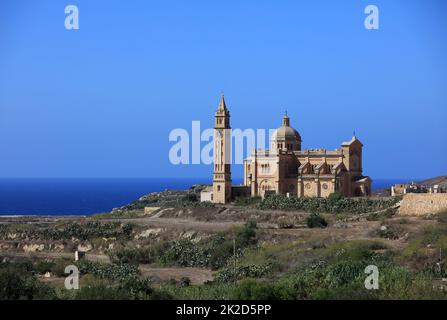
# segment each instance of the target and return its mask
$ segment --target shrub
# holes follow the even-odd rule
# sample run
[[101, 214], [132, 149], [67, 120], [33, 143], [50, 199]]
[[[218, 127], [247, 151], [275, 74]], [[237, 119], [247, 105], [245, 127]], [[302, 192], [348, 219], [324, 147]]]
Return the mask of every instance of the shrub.
[[163, 255], [164, 252], [167, 248], [169, 244], [164, 243], [157, 245], [148, 247], [136, 248], [124, 248], [108, 252], [108, 256], [113, 263], [127, 263], [138, 264], [140, 263], [145, 264], [149, 264], [158, 261], [159, 257]]
[[188, 240], [180, 240], [174, 242], [163, 254], [160, 258], [160, 261], [165, 264], [175, 264], [184, 267], [204, 267], [208, 264], [209, 258], [209, 254], [206, 252], [207, 251]]
[[175, 265], [185, 267], [209, 267], [215, 270], [225, 266], [230, 258], [233, 258], [234, 252], [234, 239], [236, 242], [236, 257], [240, 257], [246, 247], [255, 245], [257, 241], [256, 236], [256, 222], [249, 222], [242, 227], [235, 229], [234, 233], [220, 233], [213, 236], [205, 243], [196, 243], [185, 239], [143, 248], [125, 248], [107, 252], [113, 263], [130, 263], [134, 264], [143, 263], [152, 263], [159, 262], [166, 265]]
[[[232, 258], [234, 254], [234, 244], [233, 240], [222, 235], [218, 235], [211, 238], [209, 249], [210, 254], [208, 266], [212, 268], [210, 269], [216, 270], [224, 266], [228, 263], [228, 260]], [[239, 256], [241, 255], [241, 247], [236, 246], [236, 255]]]
[[335, 203], [343, 199], [344, 197], [341, 193], [337, 192], [333, 193], [331, 193], [328, 197], [328, 201], [332, 203]]
[[391, 207], [399, 201], [398, 197], [377, 200], [362, 198], [344, 198], [337, 195], [331, 196], [331, 198], [307, 198], [287, 197], [283, 195], [276, 194], [272, 194], [266, 196], [261, 202], [259, 206], [262, 209], [285, 210], [299, 210], [320, 213], [364, 213], [382, 210]]
[[176, 299], [187, 300], [199, 300], [203, 299], [212, 300], [221, 300], [230, 298], [230, 291], [234, 288], [233, 285], [234, 284], [209, 282], [202, 285], [180, 286], [176, 283], [166, 284], [162, 284], [162, 287], [160, 288], [161, 292], [167, 295]]
[[236, 245], [239, 247], [245, 247], [256, 243], [256, 231], [257, 225], [255, 221], [248, 221], [236, 234]]
[[98, 221], [89, 221], [86, 223], [73, 223], [66, 225], [61, 228], [45, 226], [41, 228], [35, 228], [23, 230], [23, 235], [21, 236], [32, 239], [61, 240], [65, 240], [75, 238], [84, 241], [99, 238], [116, 238], [125, 240], [130, 238], [133, 228], [132, 224], [126, 224], [122, 225], [119, 223], [102, 223]]
[[2, 264], [0, 270], [0, 300], [20, 300], [25, 299], [29, 300], [50, 299], [55, 299], [56, 295], [54, 290], [51, 287], [40, 282], [32, 275], [30, 269], [24, 267], [20, 264]]
[[99, 284], [101, 285], [83, 287], [76, 291], [75, 299], [80, 300], [129, 300], [130, 298], [129, 294], [124, 289], [115, 287], [108, 286], [104, 284]]
[[85, 260], [77, 261], [77, 265], [81, 274], [91, 274], [100, 279], [109, 279], [121, 282], [129, 281], [131, 279], [137, 278], [139, 274], [139, 271], [137, 266], [130, 264], [104, 264]]
[[231, 299], [236, 300], [275, 300], [279, 299], [278, 293], [274, 284], [267, 282], [256, 281], [251, 279], [249, 280], [245, 280], [238, 284], [231, 292]]
[[180, 280], [180, 286], [185, 287], [186, 287], [190, 286], [191, 282], [191, 279], [187, 277], [182, 277]]
[[239, 197], [235, 199], [234, 204], [235, 206], [252, 207], [256, 206], [261, 202], [262, 198], [257, 196], [255, 197]]
[[[243, 255], [243, 251], [247, 248], [256, 244], [257, 243], [256, 232], [257, 224], [253, 221], [249, 221], [243, 227], [236, 229], [234, 236], [219, 234], [211, 239], [208, 251], [210, 253], [210, 257], [208, 266], [215, 270], [225, 266], [229, 261], [233, 261], [233, 258], [237, 258]], [[236, 254], [234, 251], [234, 245], [236, 248]], [[233, 257], [235, 253], [237, 257]]]
[[[410, 273], [404, 269], [396, 265], [389, 255], [372, 252], [364, 245], [353, 245], [344, 246], [338, 250], [334, 256], [328, 257], [324, 260], [316, 262], [301, 270], [295, 272], [282, 279], [278, 283], [279, 291], [282, 299], [365, 299], [398, 298], [407, 298], [414, 295]], [[380, 290], [366, 290], [364, 286], [364, 281], [367, 275], [363, 272], [368, 265], [376, 265], [380, 271]]]
[[257, 265], [239, 266], [235, 269], [231, 266], [220, 271], [217, 276], [215, 280], [220, 283], [224, 283], [245, 278], [260, 278], [265, 276], [271, 273], [272, 269], [272, 264], [266, 264], [264, 265]]
[[81, 282], [82, 281], [80, 288], [74, 298], [82, 300], [126, 300], [130, 299], [134, 300], [163, 299], [170, 299], [170, 296], [159, 290], [152, 288], [151, 283], [149, 279], [140, 279], [136, 277], [129, 277], [121, 281], [99, 279], [90, 275], [82, 277]]
[[38, 274], [44, 274], [47, 272], [51, 272], [53, 269], [55, 265], [56, 264], [52, 261], [39, 261], [41, 262], [37, 262], [34, 269]]
[[309, 215], [306, 220], [306, 223], [309, 228], [323, 228], [327, 227], [328, 223], [327, 222], [324, 218], [319, 215], [315, 213], [313, 213]]
[[66, 266], [74, 264], [74, 261], [71, 260], [66, 258], [59, 258], [54, 261], [50, 270], [49, 271], [53, 274], [59, 277], [64, 277], [68, 275], [66, 273], [65, 275], [65, 270]]
[[399, 227], [394, 225], [389, 225], [391, 226], [382, 226], [378, 229], [373, 231], [370, 235], [375, 236], [387, 239], [394, 240], [399, 239], [403, 231], [403, 229]]

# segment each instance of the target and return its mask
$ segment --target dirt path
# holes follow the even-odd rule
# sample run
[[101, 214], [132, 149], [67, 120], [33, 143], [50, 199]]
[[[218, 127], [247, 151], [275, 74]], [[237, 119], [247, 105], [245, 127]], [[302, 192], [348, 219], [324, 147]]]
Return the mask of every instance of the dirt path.
[[194, 230], [195, 231], [200, 231], [215, 232], [227, 230], [235, 226], [240, 226], [244, 224], [244, 222], [209, 222], [193, 220], [185, 219], [169, 218], [165, 218], [153, 216], [153, 217], [132, 218], [116, 219], [107, 219], [107, 221], [115, 222], [128, 223], [133, 223], [135, 224], [153, 227], [171, 228], [178, 229], [184, 231]]
[[[74, 253], [58, 252], [2, 252], [2, 256], [11, 257], [19, 257], [32, 258], [34, 257], [40, 259], [52, 259], [65, 258], [74, 259]], [[110, 261], [109, 256], [102, 254], [91, 254], [87, 252], [86, 255], [86, 259], [90, 261], [105, 263], [109, 263]]]

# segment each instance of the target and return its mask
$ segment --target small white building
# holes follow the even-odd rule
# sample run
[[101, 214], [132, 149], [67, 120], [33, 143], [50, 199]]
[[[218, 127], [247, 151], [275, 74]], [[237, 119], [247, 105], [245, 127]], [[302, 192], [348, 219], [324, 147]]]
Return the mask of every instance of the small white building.
[[213, 195], [212, 186], [207, 186], [206, 188], [201, 191], [200, 197], [200, 201], [203, 202], [213, 202]]

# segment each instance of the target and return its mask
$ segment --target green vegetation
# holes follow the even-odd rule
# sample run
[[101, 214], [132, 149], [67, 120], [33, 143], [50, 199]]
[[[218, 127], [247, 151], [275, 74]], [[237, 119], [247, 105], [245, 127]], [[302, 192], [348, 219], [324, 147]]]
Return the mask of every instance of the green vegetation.
[[0, 263], [0, 300], [30, 300], [51, 299], [55, 299], [56, 295], [53, 288], [40, 282], [32, 273], [33, 266], [29, 261], [16, 263], [4, 262]]
[[229, 260], [233, 258], [235, 244], [236, 250], [236, 256], [241, 256], [246, 248], [256, 245], [256, 223], [252, 222], [248, 222], [245, 226], [235, 229], [234, 232], [219, 233], [201, 243], [195, 243], [189, 240], [180, 240], [143, 248], [133, 248], [129, 249], [125, 248], [118, 250], [109, 252], [109, 256], [114, 263], [159, 263], [166, 266], [197, 267], [207, 267], [216, 270], [225, 266]]
[[[260, 299], [447, 299], [446, 284], [442, 279], [447, 277], [446, 259], [447, 241], [447, 213], [423, 219], [394, 217], [393, 198], [381, 201], [362, 199], [345, 199], [337, 193], [326, 199], [296, 199], [274, 196], [252, 203], [241, 201], [240, 206], [273, 205], [289, 210], [302, 206], [313, 214], [296, 214], [292, 212], [266, 212], [251, 210], [244, 218], [257, 218], [263, 227], [258, 230], [256, 222], [251, 221], [223, 232], [197, 232], [189, 241], [177, 230], [159, 234], [146, 238], [132, 237], [142, 231], [133, 225], [90, 220], [74, 223], [58, 222], [49, 228], [42, 224], [19, 224], [0, 225], [0, 236], [7, 240], [1, 244], [17, 243], [16, 247], [20, 249], [20, 239], [29, 244], [49, 243], [56, 238], [67, 252], [87, 240], [94, 248], [90, 259], [99, 258], [92, 255], [108, 249], [113, 242], [115, 249], [106, 251], [112, 263], [101, 263], [88, 260], [75, 261], [61, 257], [53, 259], [45, 252], [29, 253], [29, 258], [22, 258], [9, 253], [0, 258], [0, 299]], [[77, 265], [81, 274], [79, 290], [66, 290], [63, 285], [65, 267], [71, 264]], [[366, 268], [369, 264], [379, 268], [379, 290], [365, 290]], [[164, 270], [152, 279], [145, 278], [144, 274], [158, 273], [160, 267], [173, 267], [167, 278]], [[283, 230], [264, 226], [274, 223], [281, 228], [294, 228], [299, 225], [303, 229]], [[366, 212], [370, 213], [355, 217], [354, 222], [345, 223], [352, 215]], [[202, 284], [196, 284], [210, 278], [212, 269], [213, 280]], [[337, 210], [326, 211], [327, 206], [335, 206]], [[46, 272], [52, 273], [50, 278], [43, 277]], [[238, 211], [234, 207], [228, 216]], [[201, 268], [183, 270], [182, 267]], [[143, 267], [138, 264], [150, 264]]]
[[137, 266], [130, 264], [103, 264], [85, 260], [82, 260], [76, 263], [78, 267], [81, 274], [91, 274], [98, 278], [103, 279], [109, 279], [116, 280], [122, 282], [128, 281], [132, 279], [137, 279], [139, 275], [139, 271]]
[[263, 265], [258, 265], [238, 266], [235, 268], [231, 266], [224, 269], [219, 272], [215, 280], [220, 283], [225, 283], [246, 278], [259, 278], [264, 277], [268, 275], [272, 272], [272, 264], [267, 264]]
[[108, 255], [111, 261], [115, 263], [121, 263], [140, 264], [138, 263], [147, 264], [156, 263], [168, 248], [168, 243], [162, 243], [149, 246], [137, 248], [135, 247], [127, 248], [123, 248], [109, 251]]
[[[141, 277], [136, 266], [130, 265], [101, 264], [87, 261], [81, 261], [76, 263], [82, 276], [81, 281], [80, 290], [66, 290], [59, 287], [46, 284], [41, 281], [35, 273], [37, 269], [41, 274], [53, 269], [52, 268], [59, 263], [38, 262], [34, 264], [31, 260], [25, 259], [21, 261], [0, 263], [0, 300], [9, 300], [72, 299], [89, 300], [106, 299], [113, 300], [117, 299], [121, 300], [126, 299], [169, 299], [172, 297], [165, 292], [152, 288], [150, 280]], [[75, 263], [73, 261], [65, 260], [64, 266]], [[63, 273], [58, 276], [67, 276]]]
[[[441, 290], [433, 284], [435, 280], [446, 276], [444, 264], [437, 264], [436, 251], [447, 246], [445, 224], [425, 229], [413, 239], [403, 251], [390, 251], [379, 241], [360, 241], [332, 242], [327, 238], [311, 238], [290, 243], [271, 244], [263, 246], [256, 246], [256, 229], [254, 223], [250, 223], [236, 230], [232, 238], [229, 234], [220, 234], [207, 243], [191, 244], [168, 243], [167, 250], [162, 245], [150, 251], [156, 261], [164, 261], [169, 265], [190, 266], [192, 260], [194, 266], [213, 267], [218, 270], [214, 281], [199, 285], [191, 284], [190, 279], [184, 277], [178, 281], [168, 281], [155, 286], [147, 279], [143, 278], [135, 264], [123, 263], [102, 264], [84, 260], [76, 262], [81, 274], [81, 290], [68, 291], [41, 283], [33, 273], [37, 272], [42, 274], [61, 265], [72, 264], [72, 261], [60, 259], [53, 262], [43, 261], [34, 262], [29, 261], [12, 263], [4, 262], [0, 264], [0, 298], [27, 299], [247, 299], [447, 299], [447, 292]], [[379, 268], [379, 290], [368, 290], [364, 288], [365, 267], [373, 264]], [[238, 251], [236, 269], [233, 258], [233, 237], [244, 250]]]
[[313, 213], [309, 215], [306, 220], [306, 223], [309, 228], [323, 228], [327, 227], [328, 224], [326, 220], [318, 214], [314, 213]]
[[130, 224], [110, 223], [102, 223], [98, 221], [88, 221], [85, 223], [75, 223], [65, 224], [60, 227], [49, 228], [45, 225], [35, 225], [31, 226], [25, 225], [7, 225], [0, 228], [0, 239], [7, 239], [9, 234], [16, 233], [16, 237], [22, 239], [64, 240], [68, 240], [74, 238], [81, 240], [90, 240], [98, 238], [114, 238], [126, 240], [130, 238], [134, 226]]
[[379, 228], [371, 233], [372, 236], [376, 237], [380, 237], [385, 239], [396, 240], [400, 238], [403, 235], [404, 231], [400, 225], [398, 224], [395, 224], [391, 225], [383, 225]]
[[260, 197], [239, 197], [234, 200], [234, 204], [235, 206], [246, 207], [257, 207], [262, 200], [262, 198]]
[[344, 196], [339, 192], [335, 192], [333, 193], [332, 193], [328, 196], [328, 200], [332, 203], [337, 203], [339, 201], [344, 199]]
[[[366, 241], [330, 245], [327, 247], [314, 250], [311, 260], [306, 258], [307, 252], [299, 250], [299, 256], [305, 259], [303, 264], [293, 267], [288, 265], [289, 271], [275, 275], [275, 268], [268, 267], [266, 272], [262, 271], [262, 267], [247, 266], [238, 268], [238, 281], [236, 285], [231, 285], [234, 276], [229, 268], [222, 271], [214, 282], [200, 286], [194, 286], [182, 287], [178, 285], [163, 285], [162, 289], [178, 299], [240, 299], [247, 300], [270, 299], [283, 299], [287, 300], [302, 299], [447, 299], [447, 293], [432, 285], [435, 277], [429, 271], [411, 272], [396, 263], [396, 258], [393, 254], [375, 252], [379, 248], [384, 248], [379, 243]], [[364, 269], [369, 265], [376, 265], [379, 270], [379, 290], [365, 290], [364, 282], [367, 276]], [[270, 247], [268, 255], [282, 255], [286, 247], [277, 245], [275, 253]], [[279, 261], [280, 265], [286, 261]], [[287, 266], [281, 266], [280, 270]], [[239, 270], [250, 270], [245, 272]]]
[[447, 250], [447, 224], [443, 223], [437, 225], [426, 227], [420, 233], [410, 240], [406, 247], [398, 254], [398, 262], [417, 272], [424, 272], [435, 278], [447, 278], [447, 268], [445, 262], [445, 258]]
[[272, 194], [265, 197], [261, 202], [259, 206], [261, 209], [282, 210], [298, 210], [319, 213], [357, 213], [357, 214], [377, 211], [386, 209], [396, 204], [400, 200], [397, 197], [386, 199], [375, 200], [366, 198], [344, 198], [337, 194], [332, 195], [328, 198], [307, 198], [287, 197], [283, 195]]

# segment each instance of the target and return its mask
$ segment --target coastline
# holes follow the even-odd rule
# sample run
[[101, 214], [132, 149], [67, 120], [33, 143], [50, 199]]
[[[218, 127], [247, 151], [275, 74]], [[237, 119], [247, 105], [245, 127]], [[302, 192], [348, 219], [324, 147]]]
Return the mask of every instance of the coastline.
[[[29, 181], [21, 179], [16, 180], [0, 180], [0, 188], [5, 200], [0, 202], [0, 217], [4, 218], [21, 217], [86, 217], [102, 213], [109, 213], [115, 208], [125, 206], [148, 194], [162, 192], [168, 190], [176, 190], [181, 191], [190, 189], [194, 185], [204, 183], [201, 179], [170, 179], [114, 179], [99, 179], [95, 180], [89, 179], [71, 179], [59, 180], [44, 179], [40, 181], [34, 179]], [[395, 183], [408, 181], [412, 179], [376, 179], [373, 185], [373, 191], [385, 189]], [[13, 186], [8, 185], [12, 181]]]

